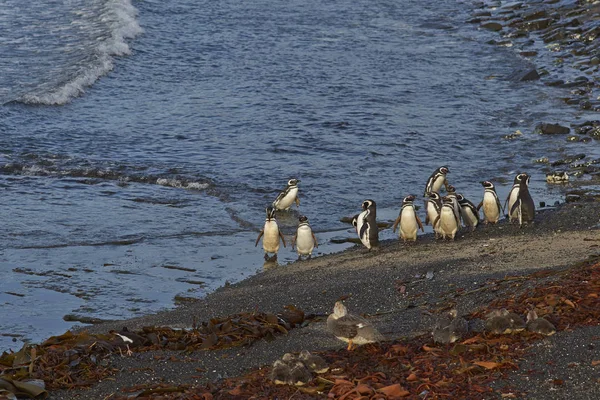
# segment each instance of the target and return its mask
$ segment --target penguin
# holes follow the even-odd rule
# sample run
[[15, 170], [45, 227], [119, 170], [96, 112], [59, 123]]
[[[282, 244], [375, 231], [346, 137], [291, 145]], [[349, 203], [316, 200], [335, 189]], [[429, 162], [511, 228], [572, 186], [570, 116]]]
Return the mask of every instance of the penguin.
[[456, 195], [456, 191], [455, 187], [451, 185], [447, 185], [446, 190], [447, 190], [447, 194], [446, 196], [452, 199], [454, 210], [456, 217], [459, 222], [459, 229], [461, 226], [461, 206], [460, 206]]
[[430, 192], [426, 194], [427, 200], [425, 200], [426, 217], [425, 222], [426, 225], [429, 224], [433, 225], [433, 222], [438, 218], [439, 214], [442, 204], [440, 195], [436, 192]]
[[424, 194], [425, 197], [429, 192], [439, 192], [443, 184], [447, 190], [448, 184], [446, 179], [446, 175], [450, 172], [448, 166], [442, 166], [437, 168], [428, 179], [425, 189]]
[[378, 236], [378, 228], [376, 220], [376, 204], [374, 200], [366, 199], [368, 200], [363, 201], [362, 206], [363, 211], [358, 216], [356, 222], [356, 227], [358, 235], [361, 241], [369, 250], [378, 248], [379, 241]]
[[535, 205], [528, 189], [528, 185], [530, 177], [526, 174], [520, 174], [525, 176], [520, 180], [516, 200], [509, 211], [510, 218], [513, 219], [513, 215], [515, 213], [520, 226], [522, 226], [523, 222], [533, 222], [535, 215]]
[[474, 204], [463, 196], [462, 194], [456, 194], [456, 197], [461, 208], [461, 215], [465, 226], [471, 227], [471, 231], [474, 231], [479, 223], [479, 212]]
[[443, 204], [441, 209], [440, 214], [434, 223], [434, 227], [439, 235], [444, 239], [447, 237], [451, 238], [453, 240], [460, 226], [460, 222], [456, 217], [454, 210], [453, 200], [446, 196], [442, 198]]
[[497, 223], [499, 219], [502, 212], [502, 208], [493, 183], [489, 181], [480, 182], [484, 188], [484, 195], [483, 199], [479, 204], [477, 208], [478, 212], [483, 205], [484, 223]]
[[[263, 248], [265, 252], [265, 260], [276, 259], [279, 248], [279, 239], [283, 242], [284, 247], [286, 247], [285, 239], [278, 226], [275, 216], [275, 209], [270, 206], [266, 208], [266, 218], [265, 223], [256, 240], [255, 247], [258, 245], [260, 239], [264, 234], [263, 243]], [[269, 259], [268, 253], [274, 253], [273, 257]]]
[[299, 218], [299, 223], [296, 234], [292, 240], [292, 251], [295, 245], [298, 255], [298, 260], [301, 260], [302, 256], [309, 256], [306, 258], [310, 259], [312, 255], [313, 248], [316, 247], [318, 248], [318, 243], [316, 238], [309, 224], [307, 216], [301, 215]]
[[511, 189], [504, 204], [504, 209], [509, 211], [508, 217], [511, 222], [518, 219], [515, 211], [514, 215], [509, 213], [517, 199], [520, 183], [522, 179], [527, 179], [527, 174], [521, 173], [515, 176], [512, 188]]
[[413, 195], [409, 195], [403, 199], [402, 206], [399, 215], [395, 221], [393, 227], [393, 232], [395, 232], [399, 224], [399, 236], [406, 242], [407, 240], [412, 241], [416, 241], [418, 229], [419, 227], [424, 233], [424, 229], [421, 221], [416, 213], [414, 204], [415, 196]]
[[287, 211], [291, 206], [295, 202], [298, 208], [300, 204], [298, 196], [298, 188], [297, 184], [301, 181], [293, 178], [289, 180], [285, 189], [280, 193], [272, 204], [273, 208], [280, 211]]

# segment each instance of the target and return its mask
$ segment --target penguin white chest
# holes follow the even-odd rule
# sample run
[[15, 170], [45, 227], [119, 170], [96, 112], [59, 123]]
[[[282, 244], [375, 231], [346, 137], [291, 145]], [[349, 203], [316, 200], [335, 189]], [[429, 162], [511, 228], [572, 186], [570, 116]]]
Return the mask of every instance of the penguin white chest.
[[404, 207], [401, 212], [400, 231], [400, 235], [402, 239], [409, 240], [416, 240], [417, 236], [418, 226], [416, 218], [415, 211], [413, 207]]
[[439, 192], [440, 190], [446, 179], [447, 178], [443, 175], [439, 175], [441, 176], [436, 177], [433, 182], [432, 185], [432, 191], [440, 193]]
[[441, 232], [443, 236], [448, 236], [453, 239], [458, 229], [458, 226], [454, 211], [452, 207], [443, 206], [440, 213], [440, 219], [439, 223]]
[[508, 210], [504, 211], [508, 211], [511, 220], [518, 219], [518, 210], [515, 210], [515, 211], [511, 213], [512, 208], [513, 206], [516, 202], [518, 198], [519, 192], [519, 187], [517, 186], [513, 186], [509, 195], [508, 206]]
[[484, 192], [483, 204], [483, 208], [486, 220], [489, 222], [495, 223], [499, 220], [500, 214], [500, 210], [498, 206], [497, 197], [492, 193], [488, 191]]
[[278, 225], [276, 221], [266, 221], [264, 226], [263, 243], [263, 248], [266, 252], [273, 253], [277, 253], [279, 248], [279, 241], [280, 241]]
[[430, 201], [431, 202], [427, 202], [427, 210], [428, 220], [430, 221], [431, 225], [433, 225], [439, 214], [439, 212], [435, 204], [434, 204]]
[[298, 192], [298, 187], [294, 187], [288, 189], [286, 194], [278, 201], [276, 201], [275, 207], [280, 210], [288, 210], [296, 199]]
[[479, 215], [474, 213], [474, 212], [471, 208], [466, 206], [462, 206], [461, 209], [461, 213], [463, 220], [465, 224], [466, 225], [470, 227], [475, 227], [478, 225], [479, 221]]
[[296, 245], [298, 254], [303, 255], [311, 255], [314, 247], [314, 242], [311, 228], [308, 226], [300, 226], [297, 230]]
[[361, 212], [357, 218], [357, 232], [362, 243], [369, 249], [371, 248], [371, 244], [369, 239], [370, 231], [370, 227], [366, 222], [366, 218], [370, 211], [366, 210]]

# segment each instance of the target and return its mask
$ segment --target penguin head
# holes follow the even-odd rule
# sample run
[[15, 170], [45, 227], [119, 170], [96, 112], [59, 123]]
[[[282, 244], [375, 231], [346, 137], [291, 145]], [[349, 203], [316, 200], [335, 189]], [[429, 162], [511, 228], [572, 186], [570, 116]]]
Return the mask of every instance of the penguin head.
[[268, 220], [275, 219], [275, 208], [271, 206], [268, 206], [266, 209], [266, 216]]
[[450, 173], [450, 171], [448, 167], [446, 166], [442, 166], [438, 168], [438, 171], [443, 174], [445, 175], [446, 174]]
[[416, 197], [413, 195], [407, 195], [403, 200], [403, 204], [413, 203]]
[[456, 198], [459, 203], [460, 203], [460, 202], [465, 200], [464, 196], [461, 194], [456, 194]]
[[290, 188], [292, 186], [296, 186], [300, 181], [300, 180], [293, 178], [289, 180], [287, 184]]
[[438, 192], [429, 192], [425, 195], [434, 200], [440, 200], [441, 198]]
[[454, 186], [450, 185], [448, 185], [447, 190], [448, 193], [454, 193], [456, 192], [456, 188]]
[[521, 173], [517, 175], [516, 175], [514, 180], [514, 184], [518, 184], [522, 182], [526, 182], [524, 183], [527, 184], [529, 183], [530, 176], [526, 173]]
[[365, 210], [366, 210], [369, 208], [375, 207], [376, 205], [375, 201], [370, 199], [366, 199], [368, 200], [363, 201], [362, 205], [362, 209]]
[[481, 183], [484, 188], [489, 189], [495, 189], [495, 187], [493, 183], [489, 181], [482, 181]]
[[445, 196], [441, 198], [441, 199], [443, 203], [444, 204], [448, 204], [453, 205], [453, 201], [451, 197]]
[[307, 224], [308, 222], [308, 218], [306, 216], [302, 215], [300, 215], [299, 218], [298, 217], [300, 223], [306, 222]]

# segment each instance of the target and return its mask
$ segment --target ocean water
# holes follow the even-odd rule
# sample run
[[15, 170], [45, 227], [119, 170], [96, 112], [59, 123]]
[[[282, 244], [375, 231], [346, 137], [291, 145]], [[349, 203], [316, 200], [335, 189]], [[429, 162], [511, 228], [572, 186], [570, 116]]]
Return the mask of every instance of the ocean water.
[[[482, 197], [481, 179], [495, 179], [501, 199], [506, 197], [516, 171], [531, 173], [533, 198], [550, 202], [560, 198], [561, 190], [546, 185], [543, 167], [532, 160], [545, 156], [552, 160], [579, 152], [598, 157], [597, 147], [532, 134], [534, 125], [541, 121], [567, 123], [586, 116], [556, 100], [564, 89], [548, 88], [536, 82], [516, 83], [504, 78], [526, 63], [513, 50], [485, 44], [496, 35], [465, 24], [470, 8], [469, 2], [390, 0], [253, 2], [185, 0], [175, 2], [114, 0], [29, 1], [5, 0], [0, 10], [0, 274], [0, 349], [20, 348], [23, 341], [38, 341], [72, 327], [63, 316], [121, 319], [173, 307], [176, 301], [201, 297], [227, 282], [237, 281], [264, 269], [263, 252], [253, 244], [264, 220], [264, 210], [291, 177], [300, 178], [300, 209], [278, 215], [287, 237], [293, 234], [299, 213], [307, 215], [320, 241], [320, 254], [343, 250], [352, 244], [331, 244], [331, 237], [353, 237], [352, 228], [339, 219], [358, 213], [364, 198], [377, 200], [379, 219], [393, 221], [405, 194], [421, 195], [427, 177], [441, 164], [450, 166], [449, 181], [476, 204]], [[280, 251], [278, 268], [291, 268], [296, 255], [288, 247]], [[502, 139], [518, 129], [525, 133], [517, 140]], [[396, 237], [388, 230], [381, 232], [384, 239]]]

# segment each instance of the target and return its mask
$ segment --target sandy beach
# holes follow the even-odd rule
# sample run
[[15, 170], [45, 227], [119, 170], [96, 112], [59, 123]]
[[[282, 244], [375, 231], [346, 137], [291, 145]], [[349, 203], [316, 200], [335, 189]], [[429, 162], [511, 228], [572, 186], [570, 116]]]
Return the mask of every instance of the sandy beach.
[[[261, 340], [250, 346], [185, 354], [187, 362], [169, 361], [169, 356], [184, 357], [181, 353], [169, 351], [152, 351], [137, 353], [130, 357], [113, 356], [110, 361], [120, 372], [89, 389], [53, 392], [52, 399], [102, 399], [134, 385], [164, 382], [175, 384], [199, 384], [239, 375], [253, 368], [267, 366], [287, 352], [314, 351], [343, 348], [344, 344], [333, 337], [325, 328], [324, 317], [330, 312], [335, 301], [345, 295], [348, 308], [353, 312], [370, 315], [374, 324], [390, 339], [415, 336], [431, 331], [436, 312], [455, 305], [461, 315], [475, 312], [494, 300], [536, 284], [535, 280], [523, 280], [517, 285], [489, 285], [491, 281], [528, 275], [535, 271], [564, 269], [600, 252], [599, 214], [600, 204], [596, 200], [568, 204], [540, 212], [535, 224], [521, 228], [504, 222], [494, 226], [483, 226], [474, 232], [464, 232], [454, 241], [436, 241], [431, 235], [421, 236], [416, 244], [405, 244], [394, 240], [384, 242], [379, 252], [369, 252], [359, 246], [342, 252], [267, 270], [242, 282], [219, 289], [202, 300], [170, 311], [131, 320], [101, 324], [86, 328], [89, 333], [105, 333], [112, 329], [119, 330], [124, 326], [131, 330], [140, 329], [144, 326], [166, 325], [176, 327], [190, 327], [194, 321], [206, 321], [210, 318], [257, 310], [274, 313], [291, 304], [317, 317], [304, 326], [272, 341]], [[547, 374], [561, 366], [545, 363], [556, 352], [565, 353], [556, 364], [571, 363], [584, 356], [594, 358], [594, 354], [583, 354], [577, 348], [584, 348], [600, 330], [595, 327], [569, 332], [561, 332], [545, 340], [541, 350], [531, 354], [527, 362], [547, 370]], [[582, 399], [600, 393], [593, 370], [580, 374], [560, 389], [565, 396], [572, 389], [586, 389], [582, 392], [569, 394]], [[563, 398], [552, 385], [534, 384], [514, 371], [507, 380], [523, 390], [532, 389], [532, 395], [525, 398]]]

